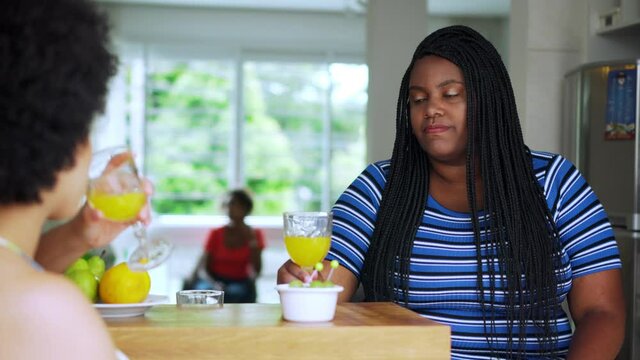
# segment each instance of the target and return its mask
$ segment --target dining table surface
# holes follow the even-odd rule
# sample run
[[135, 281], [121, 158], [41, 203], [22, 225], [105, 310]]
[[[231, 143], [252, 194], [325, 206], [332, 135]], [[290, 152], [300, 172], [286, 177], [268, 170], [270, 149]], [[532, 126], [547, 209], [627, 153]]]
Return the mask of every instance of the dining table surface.
[[324, 359], [450, 359], [450, 327], [430, 320], [391, 302], [367, 302], [363, 303], [341, 303], [337, 305], [335, 317], [331, 322], [311, 323], [290, 322], [283, 319], [280, 304], [225, 304], [220, 308], [202, 309], [184, 308], [174, 304], [158, 305], [151, 308], [142, 316], [104, 319], [117, 348], [133, 360], [141, 359]]

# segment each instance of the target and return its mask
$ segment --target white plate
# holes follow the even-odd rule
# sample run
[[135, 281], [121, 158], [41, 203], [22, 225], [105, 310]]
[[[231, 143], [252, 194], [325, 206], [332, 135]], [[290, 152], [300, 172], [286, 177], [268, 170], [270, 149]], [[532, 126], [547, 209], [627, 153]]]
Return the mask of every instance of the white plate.
[[109, 304], [97, 303], [93, 305], [100, 313], [103, 318], [111, 318], [130, 317], [141, 316], [150, 308], [156, 305], [168, 303], [168, 297], [160, 295], [149, 295], [146, 300], [140, 303], [126, 304]]

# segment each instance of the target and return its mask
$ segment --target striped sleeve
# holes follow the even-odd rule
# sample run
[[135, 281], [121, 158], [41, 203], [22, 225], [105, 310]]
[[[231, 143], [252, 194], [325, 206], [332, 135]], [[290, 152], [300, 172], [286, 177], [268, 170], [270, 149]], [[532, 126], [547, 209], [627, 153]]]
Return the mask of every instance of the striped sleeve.
[[348, 269], [359, 279], [364, 262], [364, 258], [369, 246], [375, 223], [384, 185], [386, 181], [386, 172], [389, 165], [388, 160], [369, 165], [352, 183], [342, 194], [338, 199], [333, 208], [333, 227], [331, 248], [327, 256], [328, 260], [338, 260], [340, 264]]
[[548, 203], [552, 211], [564, 250], [569, 257], [574, 278], [606, 270], [620, 268], [621, 264], [617, 245], [612, 228], [604, 208], [594, 192], [585, 179], [572, 163], [560, 156], [555, 156], [549, 164], [544, 185]]

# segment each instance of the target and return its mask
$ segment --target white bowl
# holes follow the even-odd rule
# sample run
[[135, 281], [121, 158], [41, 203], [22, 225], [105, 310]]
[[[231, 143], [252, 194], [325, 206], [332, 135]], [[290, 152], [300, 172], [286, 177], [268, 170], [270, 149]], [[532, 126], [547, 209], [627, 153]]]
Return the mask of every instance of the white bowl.
[[338, 295], [345, 288], [337, 285], [330, 287], [320, 287], [316, 288], [306, 287], [291, 287], [287, 284], [276, 285], [276, 289], [279, 293], [283, 316], [285, 320], [296, 322], [325, 322], [330, 321], [334, 318]]

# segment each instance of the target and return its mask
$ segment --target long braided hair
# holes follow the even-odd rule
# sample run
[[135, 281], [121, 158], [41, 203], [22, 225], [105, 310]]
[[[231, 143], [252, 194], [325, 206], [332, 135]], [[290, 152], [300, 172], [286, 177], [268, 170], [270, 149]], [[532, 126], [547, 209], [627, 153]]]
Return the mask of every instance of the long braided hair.
[[[504, 291], [508, 328], [507, 351], [510, 357], [524, 354], [527, 321], [533, 321], [540, 330], [537, 335], [543, 351], [552, 351], [558, 338], [554, 321], [557, 308], [556, 290], [558, 283], [556, 271], [560, 271], [560, 249], [557, 230], [543, 193], [533, 172], [531, 153], [524, 143], [509, 76], [499, 54], [491, 43], [474, 30], [463, 26], [452, 26], [434, 32], [420, 43], [402, 80], [397, 104], [396, 135], [390, 166], [370, 246], [365, 259], [362, 279], [366, 301], [408, 301], [409, 266], [415, 237], [425, 209], [429, 185], [429, 159], [413, 135], [410, 123], [408, 98], [409, 78], [415, 62], [428, 55], [437, 55], [450, 61], [462, 69], [467, 95], [467, 124], [468, 130], [466, 164], [467, 196], [470, 209], [478, 261], [477, 284], [478, 297], [482, 307], [486, 338], [493, 352], [495, 313], [494, 303], [497, 291]], [[483, 209], [477, 208], [475, 182], [477, 168], [483, 176]], [[489, 220], [480, 222], [478, 214], [482, 209]], [[483, 276], [489, 276], [489, 285], [483, 285]], [[517, 335], [518, 347], [514, 349], [513, 339]], [[521, 329], [514, 335], [513, 327]], [[487, 265], [483, 270], [483, 260]]]

